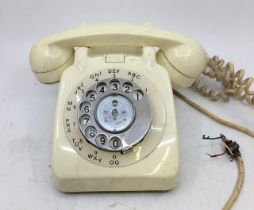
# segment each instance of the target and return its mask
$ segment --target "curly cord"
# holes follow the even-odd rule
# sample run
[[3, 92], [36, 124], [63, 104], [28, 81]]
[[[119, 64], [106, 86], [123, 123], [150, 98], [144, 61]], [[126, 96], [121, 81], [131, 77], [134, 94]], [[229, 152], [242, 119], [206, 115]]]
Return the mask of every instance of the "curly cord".
[[203, 95], [211, 98], [211, 100], [216, 101], [223, 99], [224, 103], [228, 101], [230, 96], [234, 96], [240, 100], [245, 101], [250, 104], [254, 106], [254, 91], [250, 91], [250, 88], [253, 82], [254, 78], [250, 77], [244, 79], [244, 75], [245, 71], [241, 69], [235, 72], [234, 65], [229, 62], [225, 64], [224, 60], [219, 58], [218, 56], [214, 56], [209, 60], [207, 69], [204, 70], [203, 74], [217, 81], [222, 83], [224, 90], [222, 91], [217, 91], [213, 88], [209, 88], [207, 85], [203, 84], [198, 80], [193, 83], [192, 88], [198, 91]]

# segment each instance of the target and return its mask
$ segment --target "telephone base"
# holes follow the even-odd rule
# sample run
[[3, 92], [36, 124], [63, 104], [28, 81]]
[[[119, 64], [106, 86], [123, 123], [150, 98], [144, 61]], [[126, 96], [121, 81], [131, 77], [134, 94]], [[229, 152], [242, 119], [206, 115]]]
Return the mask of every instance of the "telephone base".
[[[79, 180], [75, 180], [75, 182], [79, 183], [77, 187], [77, 185], [73, 183], [73, 180], [67, 180], [57, 181], [57, 187], [59, 191], [67, 193], [88, 192], [119, 192], [150, 191], [167, 191], [175, 188], [176, 186], [176, 180], [173, 181], [170, 179], [167, 184], [167, 178], [163, 178], [163, 180], [157, 179], [153, 179], [135, 178], [131, 179], [127, 178], [126, 179], [122, 178], [118, 180], [113, 179], [113, 183], [110, 177], [107, 179], [103, 179], [103, 181], [96, 181], [96, 186], [91, 186], [92, 180], [90, 181], [86, 179], [85, 182], [81, 179]], [[112, 183], [112, 185], [110, 186], [103, 184], [106, 183]], [[152, 183], [157, 186], [155, 187], [151, 187], [151, 183]], [[132, 182], [132, 184], [129, 183]], [[79, 184], [82, 183], [84, 184]]]
[[[178, 168], [176, 164], [178, 162], [173, 158], [176, 154], [172, 150], [171, 154], [160, 153], [161, 151], [155, 151], [150, 156], [134, 164], [127, 166], [110, 168], [112, 167], [105, 167], [92, 164], [77, 155], [74, 161], [70, 161], [74, 164], [63, 164], [60, 158], [53, 157], [57, 163], [53, 163], [53, 172], [57, 187], [60, 191], [68, 193], [79, 192], [98, 192], [121, 191], [166, 191], [175, 188], [177, 184]], [[157, 156], [165, 157], [166, 154], [170, 157], [162, 162], [156, 162], [160, 157]], [[75, 158], [73, 156], [65, 158]]]
[[[177, 128], [176, 124], [173, 93], [170, 78], [166, 70], [156, 63], [154, 47], [144, 47], [142, 54], [127, 54], [124, 63], [106, 63], [103, 54], [92, 56], [88, 48], [75, 48], [75, 62], [62, 75], [59, 89], [58, 100], [55, 118], [55, 127], [53, 135], [52, 167], [54, 176], [59, 190], [65, 192], [87, 192], [110, 191], [165, 191], [175, 187], [178, 173], [179, 162]], [[110, 118], [106, 117], [101, 123], [98, 113], [106, 114], [112, 112], [107, 110], [101, 111], [99, 107], [110, 108], [115, 100], [119, 103], [118, 111], [122, 114], [125, 108], [129, 114], [132, 104], [135, 108], [135, 119], [132, 123], [131, 118], [125, 118], [127, 124], [123, 121], [119, 121], [121, 126], [128, 126], [128, 120], [133, 124], [122, 133], [113, 133], [104, 131], [111, 128], [115, 124], [108, 124]], [[129, 104], [121, 98], [116, 98], [108, 105], [106, 98], [110, 100], [110, 96], [115, 96], [117, 91], [123, 97], [129, 100]], [[113, 138], [120, 138], [122, 143], [115, 145], [110, 143]], [[131, 92], [126, 94], [123, 90], [124, 84], [128, 84]], [[103, 83], [105, 90], [101, 93], [99, 88]], [[103, 141], [97, 141], [101, 135], [105, 135]], [[111, 58], [119, 59], [111, 54]], [[101, 124], [97, 127], [98, 120]], [[89, 99], [89, 95], [94, 96]], [[82, 119], [87, 117], [87, 121]], [[92, 128], [93, 132], [89, 133]]]

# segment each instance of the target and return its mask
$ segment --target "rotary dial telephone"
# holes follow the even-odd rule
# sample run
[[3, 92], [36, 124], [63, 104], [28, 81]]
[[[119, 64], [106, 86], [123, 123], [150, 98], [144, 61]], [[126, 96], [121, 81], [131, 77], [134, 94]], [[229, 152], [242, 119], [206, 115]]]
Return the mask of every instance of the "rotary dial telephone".
[[204, 50], [199, 43], [192, 39], [179, 34], [167, 32], [150, 26], [141, 26], [125, 24], [111, 24], [107, 25], [84, 25], [68, 31], [50, 36], [38, 41], [31, 50], [30, 59], [32, 70], [39, 81], [46, 83], [60, 82], [53, 134], [52, 157], [52, 170], [58, 189], [64, 192], [115, 191], [134, 191], [167, 190], [176, 187], [179, 163], [177, 130], [171, 81], [181, 86], [186, 87], [190, 86], [206, 67], [208, 58]]

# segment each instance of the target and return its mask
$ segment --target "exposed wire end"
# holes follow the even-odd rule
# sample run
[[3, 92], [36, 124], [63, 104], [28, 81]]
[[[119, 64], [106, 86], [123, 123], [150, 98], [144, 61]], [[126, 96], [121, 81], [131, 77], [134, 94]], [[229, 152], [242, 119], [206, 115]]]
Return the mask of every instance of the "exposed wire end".
[[217, 137], [213, 137], [207, 136], [204, 134], [202, 137], [202, 139], [207, 140], [214, 140], [222, 138], [220, 137], [222, 136]]
[[213, 154], [205, 153], [212, 158], [222, 156], [226, 154], [227, 150], [225, 149], [223, 153], [215, 154], [211, 155]]
[[234, 204], [240, 193], [243, 186], [244, 178], [244, 174], [245, 174], [244, 170], [244, 166], [243, 162], [239, 148], [240, 147], [238, 143], [234, 141], [227, 139], [225, 135], [221, 134], [220, 133], [220, 137], [211, 138], [208, 136], [203, 135], [203, 139], [209, 139], [213, 140], [217, 139], [221, 139], [224, 145], [224, 151], [223, 153], [215, 154], [211, 154], [207, 153], [211, 158], [221, 156], [227, 153], [230, 157], [230, 160], [236, 160], [238, 167], [238, 176], [236, 184], [234, 190], [229, 198], [225, 204], [223, 208], [223, 210], [230, 210]]
[[208, 136], [204, 135], [203, 136], [202, 138], [205, 139], [213, 140], [220, 139], [222, 140], [224, 147], [225, 148], [223, 153], [215, 154], [206, 154], [210, 156], [211, 157], [216, 157], [221, 156], [227, 153], [230, 157], [231, 162], [232, 160], [237, 158], [241, 156], [240, 149], [239, 151], [240, 146], [239, 145], [236, 141], [230, 140], [225, 137], [225, 135], [221, 134], [220, 133], [220, 137], [216, 137], [212, 138]]

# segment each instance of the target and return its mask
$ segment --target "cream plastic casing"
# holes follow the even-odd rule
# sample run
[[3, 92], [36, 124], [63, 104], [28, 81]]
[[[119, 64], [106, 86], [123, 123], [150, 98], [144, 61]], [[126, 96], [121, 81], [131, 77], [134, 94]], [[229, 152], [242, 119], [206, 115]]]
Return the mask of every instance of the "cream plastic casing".
[[[133, 191], [164, 190], [173, 189], [176, 185], [179, 164], [177, 131], [171, 81], [181, 86], [186, 87], [190, 86], [205, 68], [208, 60], [206, 53], [200, 44], [193, 39], [176, 33], [169, 32], [150, 26], [126, 24], [107, 24], [103, 25], [85, 25], [60, 33], [49, 36], [35, 43], [30, 54], [30, 63], [33, 71], [38, 80], [44, 83], [52, 83], [60, 80], [60, 84], [56, 110], [52, 150], [52, 169], [59, 190], [66, 192], [114, 191]], [[135, 82], [147, 95], [150, 101], [152, 113], [152, 124], [144, 139], [129, 151], [123, 154], [100, 150], [86, 141], [77, 127], [77, 105], [82, 94], [95, 83], [102, 80], [115, 77], [125, 79]], [[160, 50], [155, 51], [155, 47]]]
[[[143, 53], [139, 55], [131, 54], [124, 55], [124, 62], [115, 62], [119, 59], [119, 55], [110, 54], [106, 55], [89, 56], [88, 48], [76, 48], [74, 64], [64, 72], [61, 79], [58, 97], [53, 138], [52, 169], [59, 191], [70, 192], [109, 191], [139, 191], [166, 190], [174, 188], [176, 185], [179, 165], [177, 132], [173, 99], [172, 89], [169, 75], [166, 70], [156, 63], [154, 47], [143, 47]], [[63, 122], [66, 103], [77, 82], [89, 76], [102, 69], [123, 69], [145, 76], [151, 83], [143, 84], [134, 78], [138, 84], [142, 84], [143, 88], [148, 90], [148, 97], [150, 96], [149, 90], [156, 88], [158, 96], [154, 95], [152, 105], [153, 114], [157, 124], [152, 124], [151, 131], [162, 137], [154, 140], [152, 136], [148, 134], [140, 145], [136, 145], [138, 149], [120, 155], [120, 164], [122, 161], [124, 165], [112, 167], [106, 164], [102, 165], [96, 160], [89, 161], [77, 153], [69, 141], [66, 134], [66, 129]], [[107, 161], [107, 156], [113, 155], [114, 153], [102, 151], [94, 148], [98, 153], [103, 153], [98, 157]], [[149, 154], [141, 159], [139, 157], [143, 147], [145, 151], [147, 146], [150, 150]], [[162, 99], [163, 103], [162, 108], [158, 105], [159, 110], [156, 109], [156, 102]], [[128, 162], [128, 156], [135, 159], [131, 162]], [[156, 116], [161, 116], [161, 119], [156, 119]], [[105, 75], [105, 79], [111, 76]], [[155, 141], [159, 142], [154, 146]]]

